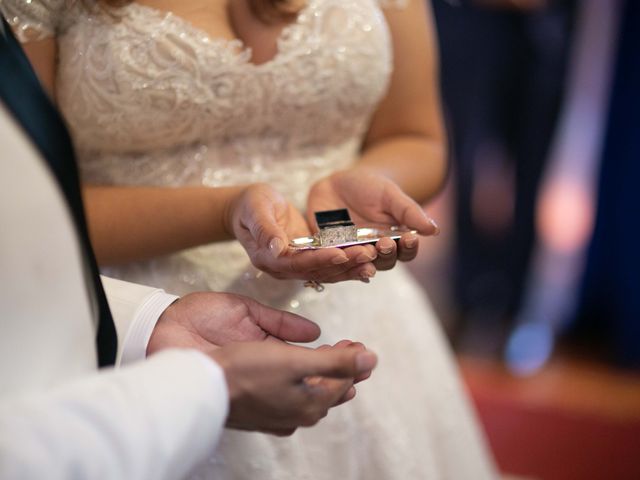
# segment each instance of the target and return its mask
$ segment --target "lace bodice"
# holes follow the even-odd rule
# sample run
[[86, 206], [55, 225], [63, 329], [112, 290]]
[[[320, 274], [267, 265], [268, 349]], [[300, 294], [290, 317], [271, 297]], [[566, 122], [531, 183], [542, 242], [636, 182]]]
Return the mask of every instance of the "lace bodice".
[[[139, 185], [226, 185], [260, 181], [271, 183], [302, 207], [308, 184], [332, 170], [346, 167], [354, 160], [373, 111], [387, 88], [392, 63], [389, 36], [382, 12], [374, 0], [309, 0], [294, 22], [285, 28], [277, 41], [277, 55], [265, 64], [253, 65], [250, 52], [240, 41], [216, 40], [178, 16], [134, 3], [111, 12], [100, 9], [88, 10], [84, 3], [65, 0], [4, 1], [3, 7], [11, 22], [22, 32], [23, 39], [57, 33], [60, 54], [57, 83], [57, 100], [72, 130], [84, 178], [92, 183]], [[384, 6], [402, 6], [403, 0], [386, 1]]]

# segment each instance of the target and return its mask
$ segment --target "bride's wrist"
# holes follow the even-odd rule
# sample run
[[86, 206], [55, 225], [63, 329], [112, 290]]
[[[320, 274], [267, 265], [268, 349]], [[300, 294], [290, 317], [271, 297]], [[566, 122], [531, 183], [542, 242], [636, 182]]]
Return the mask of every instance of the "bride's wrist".
[[241, 185], [243, 186], [229, 187], [227, 195], [224, 196], [223, 203], [222, 228], [228, 238], [236, 238], [235, 229], [235, 220], [237, 216], [239, 207], [241, 209], [242, 199], [252, 185]]

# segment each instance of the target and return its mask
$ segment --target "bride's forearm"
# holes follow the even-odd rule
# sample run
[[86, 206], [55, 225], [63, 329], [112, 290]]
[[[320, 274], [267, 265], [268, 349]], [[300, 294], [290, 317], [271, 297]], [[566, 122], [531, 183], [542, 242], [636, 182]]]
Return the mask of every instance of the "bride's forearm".
[[91, 239], [99, 264], [110, 265], [145, 259], [208, 243], [232, 238], [227, 219], [230, 206], [234, 200], [246, 187], [232, 187], [218, 188], [196, 187], [167, 188], [157, 187], [116, 187], [87, 185], [83, 191]]
[[429, 2], [411, 0], [404, 9], [386, 9], [384, 13], [390, 28], [393, 48], [393, 69], [388, 90], [373, 116], [365, 140], [361, 161], [358, 168], [364, 166], [378, 170], [395, 182], [410, 196], [421, 203], [432, 197], [442, 188], [446, 175], [446, 134], [442, 119], [441, 102], [439, 91], [437, 50], [435, 29]]
[[421, 135], [395, 135], [366, 146], [355, 168], [363, 168], [372, 169], [388, 177], [401, 187], [405, 192], [417, 201], [422, 203], [431, 198], [443, 187], [447, 172], [446, 149], [444, 142], [436, 139], [430, 139]]

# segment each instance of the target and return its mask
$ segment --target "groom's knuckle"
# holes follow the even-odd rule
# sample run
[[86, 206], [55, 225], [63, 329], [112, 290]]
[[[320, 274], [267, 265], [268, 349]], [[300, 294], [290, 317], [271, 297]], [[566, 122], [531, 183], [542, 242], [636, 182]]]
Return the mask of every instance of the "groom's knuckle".
[[314, 406], [309, 407], [307, 411], [304, 416], [304, 426], [313, 426], [317, 424], [323, 417], [323, 410], [316, 405], [312, 405]]
[[312, 427], [318, 423], [318, 421], [314, 419], [306, 418], [301, 421], [301, 426], [306, 427]]
[[318, 410], [317, 415], [317, 420], [318, 422], [326, 417], [327, 417], [329, 410], [326, 408], [322, 408]]
[[319, 420], [319, 419], [314, 416], [308, 415], [303, 421], [303, 426], [310, 427], [311, 427], [317, 424]]

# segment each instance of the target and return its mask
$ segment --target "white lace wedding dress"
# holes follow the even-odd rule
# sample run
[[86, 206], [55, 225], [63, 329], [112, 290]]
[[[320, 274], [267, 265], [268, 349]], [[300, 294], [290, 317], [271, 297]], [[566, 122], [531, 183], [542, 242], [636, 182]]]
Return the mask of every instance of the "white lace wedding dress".
[[[3, 11], [24, 40], [57, 35], [59, 50], [57, 98], [73, 133], [85, 181], [102, 184], [171, 186], [194, 185], [221, 186], [261, 181], [272, 184], [302, 208], [311, 182], [353, 163], [374, 108], [387, 89], [392, 64], [390, 37], [379, 3], [374, 0], [309, 0], [294, 23], [283, 30], [275, 59], [257, 66], [250, 62], [250, 54], [239, 42], [215, 40], [177, 16], [133, 3], [119, 10], [116, 16], [102, 10], [86, 11], [86, 3], [63, 0], [3, 0]], [[302, 287], [302, 281], [277, 281], [253, 268], [239, 243], [227, 241], [108, 271], [110, 275], [180, 293], [208, 289], [241, 293], [275, 307], [291, 310], [317, 321], [324, 331], [320, 343], [331, 343], [343, 338], [360, 340], [379, 354], [379, 366], [371, 379], [360, 386], [357, 399], [335, 410], [319, 425], [283, 439], [261, 434], [226, 431], [216, 454], [195, 474], [197, 478], [228, 479], [327, 479], [489, 479], [495, 474], [438, 323], [423, 293], [403, 266], [379, 274], [368, 285], [353, 281], [329, 286], [321, 293]], [[402, 8], [401, 1], [386, 1], [384, 8]]]

